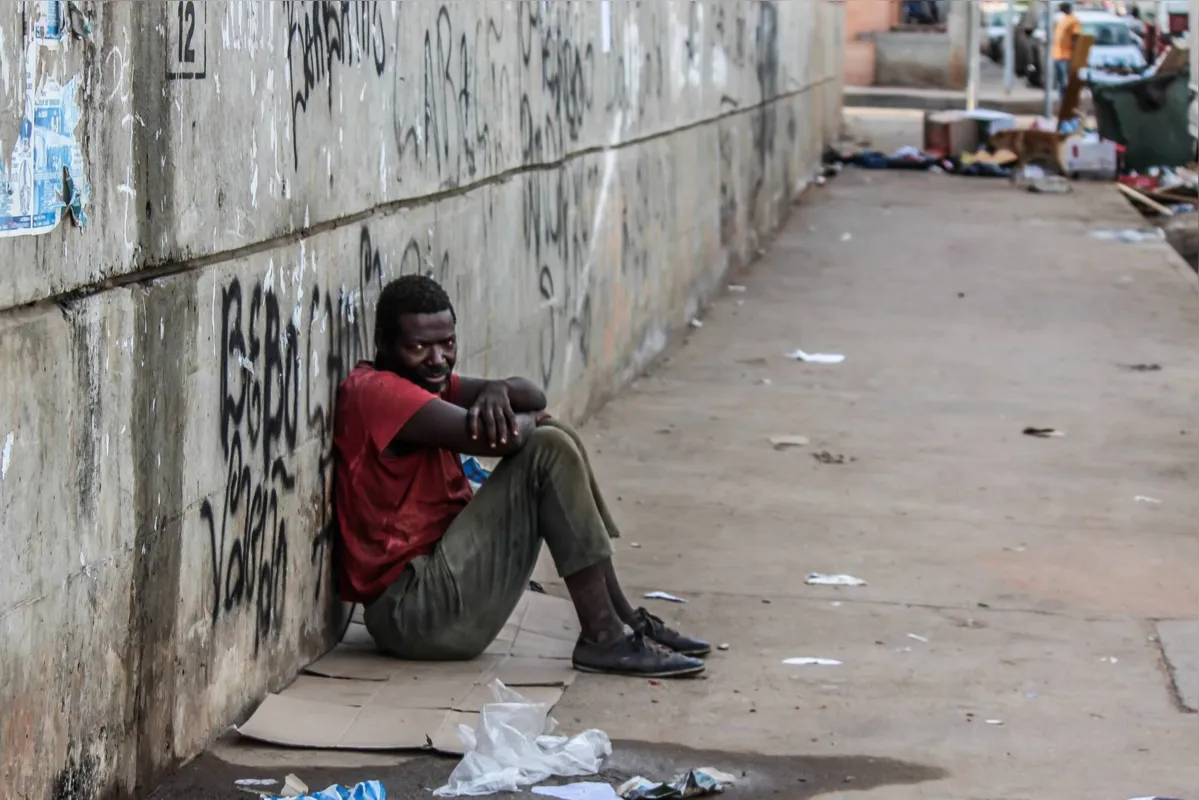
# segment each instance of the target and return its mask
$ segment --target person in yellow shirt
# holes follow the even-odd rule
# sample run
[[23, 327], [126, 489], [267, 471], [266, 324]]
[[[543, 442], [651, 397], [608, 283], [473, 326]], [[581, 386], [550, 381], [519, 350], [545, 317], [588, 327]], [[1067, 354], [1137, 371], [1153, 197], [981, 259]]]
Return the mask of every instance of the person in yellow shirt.
[[1057, 20], [1053, 35], [1052, 55], [1054, 66], [1054, 76], [1059, 95], [1059, 103], [1064, 94], [1065, 89], [1069, 79], [1069, 67], [1076, 43], [1081, 33], [1081, 21], [1073, 14], [1072, 5], [1068, 2], [1062, 2], [1059, 7], [1062, 16]]

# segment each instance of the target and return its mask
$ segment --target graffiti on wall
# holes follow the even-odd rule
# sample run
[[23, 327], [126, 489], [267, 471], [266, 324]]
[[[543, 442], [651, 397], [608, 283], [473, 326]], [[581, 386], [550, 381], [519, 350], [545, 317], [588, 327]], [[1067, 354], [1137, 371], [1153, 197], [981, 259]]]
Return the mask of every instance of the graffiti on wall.
[[[314, 575], [313, 602], [321, 600], [333, 527], [331, 507], [332, 451], [332, 411], [336, 388], [359, 359], [368, 358], [372, 332], [366, 321], [365, 296], [377, 294], [382, 275], [382, 261], [366, 228], [361, 233], [357, 286], [326, 289], [316, 280], [298, 295], [310, 297], [307, 307], [284, 307], [270, 277], [247, 286], [237, 277], [219, 289], [219, 395], [217, 399], [217, 433], [226, 470], [223, 491], [201, 502], [200, 515], [208, 534], [212, 589], [211, 624], [249, 614], [253, 621], [255, 655], [277, 628], [285, 613], [291, 557], [307, 548]], [[297, 462], [297, 446], [316, 440], [318, 472], [301, 477]], [[307, 257], [302, 244], [300, 259]]]
[[381, 77], [387, 67], [387, 42], [379, 0], [289, 0], [286, 5], [287, 43], [286, 50], [288, 85], [292, 94], [291, 110], [293, 154], [296, 169], [300, 162], [300, 120], [308, 112], [317, 92], [323, 89], [328, 113], [334, 114], [334, 90], [338, 79], [334, 72], [339, 68], [353, 69], [368, 65]]

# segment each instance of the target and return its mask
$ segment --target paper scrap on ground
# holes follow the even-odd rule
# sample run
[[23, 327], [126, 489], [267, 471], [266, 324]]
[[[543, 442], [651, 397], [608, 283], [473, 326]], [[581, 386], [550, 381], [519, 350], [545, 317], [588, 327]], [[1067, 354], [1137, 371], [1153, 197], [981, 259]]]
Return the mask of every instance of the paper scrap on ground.
[[844, 586], [863, 586], [867, 585], [867, 581], [848, 574], [826, 574], [813, 572], [808, 575], [805, 581], [806, 584], [813, 585]]
[[912, 633], [908, 633], [907, 637], [920, 642], [925, 643], [929, 643], [930, 639], [926, 637]]
[[996, 719], [987, 719], [985, 723], [989, 725], [1000, 726], [1004, 724], [1002, 720]]
[[787, 665], [804, 666], [808, 665], [831, 666], [840, 666], [843, 662], [833, 659], [809, 657], [787, 658], [782, 662]]
[[596, 782], [579, 782], [560, 786], [537, 786], [532, 789], [533, 794], [557, 798], [561, 800], [618, 800], [619, 796], [610, 784]]
[[667, 783], [652, 781], [642, 776], [637, 776], [628, 780], [617, 789], [619, 796], [625, 800], [672, 800], [676, 798], [690, 798], [722, 793], [725, 787], [733, 784], [732, 776], [718, 770], [706, 767], [692, 770], [682, 775], [677, 776]]
[[728, 291], [731, 292], [741, 293], [746, 291], [746, 286], [737, 284], [729, 284], [727, 287]]
[[1135, 497], [1135, 501], [1140, 502], [1152, 504], [1161, 504], [1162, 500], [1148, 496], [1138, 495]]
[[1095, 238], [1128, 243], [1133, 243], [1149, 241], [1163, 241], [1167, 238], [1163, 229], [1155, 228], [1148, 231], [1134, 229], [1100, 230], [1091, 231], [1090, 235]]
[[796, 349], [787, 354], [788, 358], [806, 363], [829, 364], [838, 364], [845, 361], [846, 356], [841, 354], [821, 353], [808, 353], [800, 349]]
[[459, 730], [466, 752], [449, 777], [447, 784], [434, 791], [434, 796], [447, 797], [484, 795], [499, 792], [515, 792], [554, 776], [572, 777], [597, 774], [604, 759], [612, 753], [610, 738], [602, 731], [591, 729], [570, 738], [552, 735], [554, 722], [549, 719], [547, 705], [533, 702], [495, 680], [489, 685], [496, 701], [483, 706], [477, 726], [460, 725]]
[[1023, 430], [1023, 434], [1026, 435], [1041, 438], [1059, 438], [1065, 436], [1065, 432], [1052, 428], [1027, 427]]
[[680, 597], [661, 591], [653, 591], [645, 594], [644, 597], [647, 599], [655, 599], [678, 603], [687, 603], [688, 601]]
[[800, 447], [808, 445], [809, 441], [808, 437], [797, 435], [783, 435], [779, 436], [774, 436], [769, 439], [771, 445], [776, 449], [785, 449], [789, 447]]

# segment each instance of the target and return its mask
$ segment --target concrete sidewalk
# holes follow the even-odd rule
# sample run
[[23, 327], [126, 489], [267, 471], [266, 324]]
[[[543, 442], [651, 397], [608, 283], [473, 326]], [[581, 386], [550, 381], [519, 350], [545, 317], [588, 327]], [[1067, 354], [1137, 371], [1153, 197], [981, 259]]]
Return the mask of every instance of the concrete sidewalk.
[[[862, 107], [932, 111], [965, 109], [966, 105], [966, 91], [878, 86], [845, 86], [843, 94], [845, 107], [850, 108]], [[1028, 86], [1023, 78], [1016, 78], [1011, 94], [1005, 90], [1003, 67], [984, 57], [980, 63], [979, 107], [1020, 115], [1040, 115], [1044, 107], [1044, 90]]]
[[[926, 111], [961, 110], [966, 108], [966, 92], [953, 90], [871, 86], [867, 87], [847, 86], [844, 90], [844, 103], [847, 108], [863, 107], [874, 108], [907, 109]], [[1018, 87], [1010, 96], [1002, 91], [979, 92], [978, 107], [1018, 115], [1040, 115], [1044, 108], [1043, 93], [1023, 87]]]
[[[1194, 276], [1165, 243], [1119, 244], [1087, 236], [1095, 228], [1141, 226], [1141, 220], [1109, 186], [1079, 185], [1071, 196], [1021, 194], [1004, 181], [918, 174], [846, 172], [808, 199], [751, 273], [731, 278], [748, 289], [717, 300], [684, 346], [601, 412], [585, 431], [625, 536], [618, 563], [631, 594], [662, 589], [688, 598], [688, 605], [653, 604], [656, 612], [730, 647], [713, 655], [708, 679], [675, 684], [581, 676], [553, 714], [568, 731], [598, 726], [620, 741], [610, 778], [711, 764], [746, 776], [729, 798], [856, 796], [875, 798], [1043, 798], [1088, 800], [1159, 795], [1194, 798], [1199, 784], [1199, 717], [1186, 711], [1165, 667], [1156, 620], [1199, 618], [1199, 420], [1199, 301]], [[312, 786], [382, 777], [392, 797], [424, 797], [453, 767], [447, 760], [280, 751], [224, 743], [154, 795], [166, 799], [233, 797], [231, 779], [299, 772]], [[803, 577], [812, 571], [851, 573], [870, 582], [859, 589], [807, 586]], [[840, 366], [804, 365], [782, 357], [793, 348], [848, 355]], [[1186, 625], [1174, 658], [1183, 690], [1199, 676], [1185, 672]], [[775, 451], [770, 436], [809, 436], [811, 446]], [[841, 666], [786, 666], [783, 659], [808, 656], [840, 660]], [[1049, 440], [1021, 435], [1026, 426], [1058, 428], [1067, 435]], [[847, 458], [844, 464], [819, 463], [819, 451]], [[1161, 370], [1138, 372], [1121, 366], [1153, 363]]]

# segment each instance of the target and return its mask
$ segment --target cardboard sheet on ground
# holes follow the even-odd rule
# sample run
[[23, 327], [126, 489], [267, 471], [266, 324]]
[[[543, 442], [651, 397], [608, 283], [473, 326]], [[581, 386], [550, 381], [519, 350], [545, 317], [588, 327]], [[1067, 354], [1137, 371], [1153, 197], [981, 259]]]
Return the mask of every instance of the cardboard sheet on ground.
[[475, 725], [483, 704], [492, 700], [487, 684], [497, 678], [532, 701], [554, 706], [575, 676], [569, 661], [579, 631], [570, 601], [527, 592], [496, 640], [483, 656], [468, 662], [405, 662], [378, 653], [358, 613], [352, 620], [340, 644], [312, 664], [283, 691], [269, 695], [239, 731], [242, 736], [269, 743], [304, 748], [381, 750], [430, 748], [459, 755], [464, 751], [458, 733], [458, 724]]

